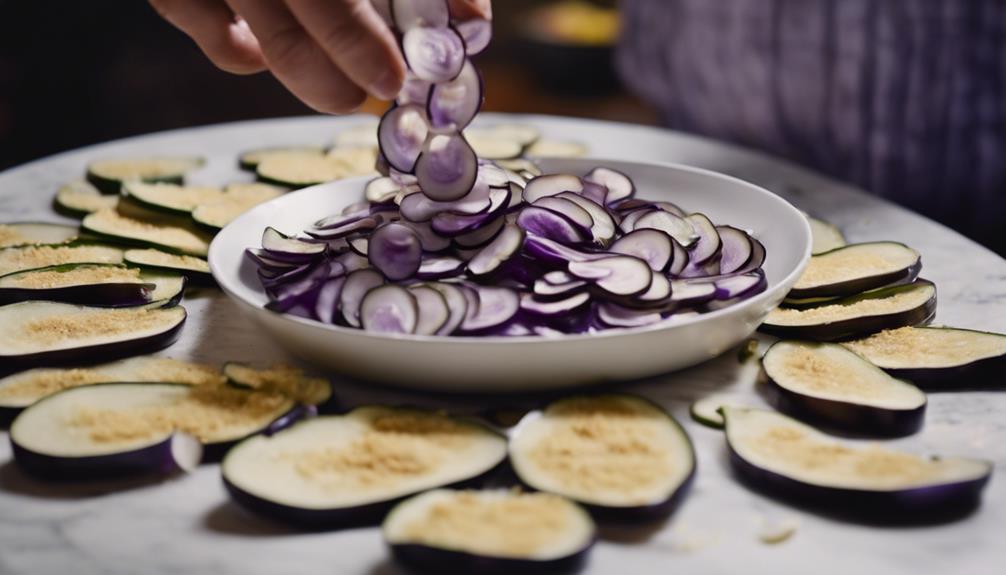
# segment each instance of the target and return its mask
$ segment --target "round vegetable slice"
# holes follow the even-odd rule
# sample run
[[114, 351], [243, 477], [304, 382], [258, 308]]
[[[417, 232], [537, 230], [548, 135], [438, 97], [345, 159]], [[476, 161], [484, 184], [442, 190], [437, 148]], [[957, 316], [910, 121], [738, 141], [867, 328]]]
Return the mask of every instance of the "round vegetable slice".
[[641, 397], [617, 394], [573, 396], [554, 402], [545, 409], [525, 416], [512, 433], [509, 451], [511, 464], [521, 481], [535, 489], [564, 496], [585, 505], [591, 512], [601, 517], [622, 520], [647, 519], [667, 516], [684, 497], [695, 471], [696, 461], [690, 439], [673, 417], [660, 407]]
[[468, 332], [478, 332], [503, 325], [515, 316], [520, 307], [519, 297], [515, 291], [505, 287], [496, 287], [478, 286], [472, 289], [477, 295], [478, 306], [473, 306], [470, 301], [465, 318], [461, 325], [462, 330]]
[[[123, 456], [130, 460], [135, 451], [156, 443], [177, 430], [195, 438], [203, 444], [202, 461], [209, 461], [217, 458], [237, 441], [266, 430], [275, 431], [289, 424], [302, 414], [290, 398], [280, 394], [264, 393], [225, 386], [194, 386], [165, 383], [109, 383], [75, 387], [50, 396], [30, 406], [16, 418], [10, 429], [16, 462], [27, 470], [40, 474], [73, 479], [85, 463], [95, 474], [121, 472], [118, 466]], [[96, 462], [85, 460], [95, 456], [112, 456]]]
[[613, 205], [619, 202], [633, 197], [635, 193], [635, 188], [633, 182], [626, 174], [609, 168], [597, 167], [584, 176], [584, 180], [601, 185], [607, 190], [606, 201], [608, 205]]
[[471, 191], [476, 182], [478, 167], [476, 154], [464, 137], [459, 134], [448, 135], [444, 134], [431, 134], [423, 146], [421, 154], [415, 164], [415, 174], [423, 193], [432, 200], [444, 202], [460, 199]]
[[912, 282], [921, 270], [921, 257], [918, 252], [902, 244], [894, 242], [873, 242], [848, 245], [812, 257], [803, 273], [787, 296], [792, 298], [829, 297], [852, 295], [897, 282]]
[[395, 285], [382, 285], [369, 290], [362, 300], [360, 307], [360, 320], [361, 326], [364, 330], [379, 333], [402, 334], [410, 334], [415, 332], [419, 318], [419, 311], [415, 297], [405, 288]]
[[764, 332], [779, 336], [824, 341], [831, 341], [865, 335], [886, 329], [923, 324], [931, 320], [935, 313], [937, 295], [935, 284], [921, 279], [912, 284], [880, 289], [802, 310], [778, 308], [770, 312], [760, 329]]
[[4, 224], [0, 222], [0, 248], [28, 245], [51, 244], [59, 244], [68, 242], [77, 238], [79, 231], [79, 227], [61, 224], [38, 222], [13, 222]]
[[523, 493], [512, 490], [458, 491], [439, 489], [417, 495], [397, 505], [383, 522], [382, 531], [395, 559], [403, 564], [424, 572], [459, 573], [570, 573], [583, 567], [596, 537], [594, 524], [589, 515], [579, 506], [562, 497], [545, 493]]
[[422, 259], [422, 247], [420, 237], [408, 226], [396, 223], [391, 223], [378, 228], [370, 237], [368, 244], [367, 252], [370, 263], [392, 281], [402, 280], [411, 277], [419, 270]]
[[414, 409], [381, 407], [360, 407], [343, 416], [320, 417], [304, 421], [270, 436], [257, 436], [238, 444], [226, 457], [221, 466], [225, 486], [238, 503], [258, 513], [290, 523], [316, 527], [338, 527], [378, 522], [393, 504], [406, 497], [432, 488], [477, 481], [499, 466], [506, 457], [506, 439], [485, 426], [470, 420], [450, 417], [442, 413]]
[[419, 285], [408, 288], [416, 300], [418, 311], [418, 316], [415, 333], [419, 335], [434, 335], [448, 323], [451, 313], [446, 299], [438, 290], [426, 285]]
[[523, 243], [525, 234], [521, 228], [512, 225], [505, 225], [503, 229], [490, 243], [480, 250], [467, 264], [469, 272], [476, 276], [489, 274], [497, 270], [503, 263], [518, 254]]
[[652, 210], [637, 219], [633, 226], [633, 230], [646, 229], [653, 229], [663, 231], [687, 249], [700, 239], [693, 225], [686, 219], [669, 212], [661, 210]]
[[843, 344], [893, 376], [907, 379], [921, 386], [943, 386], [955, 388], [965, 388], [971, 386], [1002, 385], [1002, 374], [1006, 372], [1006, 335], [1002, 334], [947, 327], [903, 327], [896, 329], [882, 331], [866, 338], [847, 342]]
[[611, 244], [607, 250], [613, 253], [636, 257], [646, 262], [655, 271], [661, 271], [666, 270], [673, 257], [674, 253], [672, 239], [663, 231], [651, 229], [639, 229], [623, 235]]
[[517, 225], [524, 230], [535, 236], [552, 240], [564, 244], [572, 244], [583, 243], [587, 238], [585, 229], [574, 222], [564, 215], [547, 208], [532, 205], [522, 208], [516, 220]]
[[912, 434], [922, 427], [927, 402], [925, 394], [912, 384], [893, 378], [855, 353], [837, 344], [831, 344], [781, 341], [773, 345], [763, 357], [762, 364], [774, 404], [781, 410], [811, 421], [817, 421], [845, 431], [894, 436]]
[[404, 32], [402, 39], [402, 51], [412, 73], [420, 79], [436, 83], [443, 83], [454, 79], [460, 74], [466, 61], [464, 42], [457, 32], [450, 28], [413, 27]]
[[802, 500], [820, 506], [831, 506], [847, 513], [859, 513], [877, 517], [918, 516], [972, 508], [976, 505], [992, 471], [991, 463], [985, 461], [951, 457], [927, 458], [875, 445], [855, 446], [838, 440], [786, 416], [766, 410], [725, 406], [723, 410], [726, 424], [726, 437], [733, 466], [741, 476], [754, 486], [786, 498]]
[[119, 195], [104, 195], [98, 189], [88, 182], [81, 180], [68, 183], [60, 187], [54, 199], [54, 207], [56, 211], [71, 217], [82, 217], [90, 213], [104, 209], [115, 208], [119, 203]]
[[441, 129], [448, 128], [459, 131], [465, 128], [476, 115], [483, 101], [482, 79], [475, 67], [467, 59], [458, 76], [449, 82], [434, 84], [427, 105], [427, 111], [430, 124], [434, 129]]
[[146, 307], [120, 308], [100, 308], [42, 301], [16, 303], [0, 307], [0, 359], [8, 366], [34, 367], [42, 364], [100, 360], [163, 348], [174, 342], [187, 315], [183, 307], [150, 308]]
[[610, 294], [618, 296], [630, 296], [645, 293], [651, 284], [653, 275], [649, 266], [642, 260], [629, 256], [614, 255], [589, 261], [578, 261], [570, 262], [568, 269], [570, 274], [579, 278], [590, 281], [599, 288]]
[[192, 157], [159, 157], [123, 159], [112, 159], [96, 161], [87, 166], [86, 180], [105, 194], [118, 194], [123, 182], [137, 180], [148, 182], [157, 182], [182, 184], [187, 173], [203, 166], [205, 162], [204, 158]]
[[478, 18], [468, 20], [456, 23], [456, 29], [463, 39], [465, 44], [466, 54], [470, 57], [479, 54], [489, 45], [492, 35], [492, 20]]
[[578, 193], [583, 190], [583, 182], [578, 177], [564, 174], [553, 174], [536, 177], [530, 180], [524, 188], [523, 193], [523, 198], [525, 202], [530, 204], [541, 198], [549, 196], [554, 196], [564, 192], [569, 192]]

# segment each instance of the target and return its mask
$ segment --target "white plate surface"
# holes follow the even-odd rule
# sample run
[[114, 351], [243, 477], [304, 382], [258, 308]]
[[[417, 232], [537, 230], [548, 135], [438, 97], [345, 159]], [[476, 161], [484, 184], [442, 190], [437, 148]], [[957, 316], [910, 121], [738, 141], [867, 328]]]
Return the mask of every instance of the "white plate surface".
[[749, 231], [766, 246], [767, 258], [764, 267], [768, 282], [766, 291], [741, 303], [719, 311], [644, 327], [554, 338], [534, 337], [458, 337], [392, 336], [361, 331], [270, 312], [262, 307], [267, 301], [250, 262], [242, 255], [246, 247], [259, 247], [263, 228], [272, 226], [287, 234], [297, 233], [325, 215], [337, 213], [345, 206], [361, 199], [365, 178], [332, 182], [288, 194], [248, 211], [217, 235], [210, 248], [209, 260], [215, 279], [245, 314], [251, 315], [276, 342], [294, 354], [321, 367], [358, 378], [414, 388], [470, 392], [532, 391], [646, 377], [690, 367], [720, 354], [749, 336], [772, 308], [778, 304], [802, 272], [810, 253], [810, 229], [804, 217], [791, 205], [774, 194], [741, 180], [699, 169], [668, 164], [648, 164], [592, 159], [551, 159], [540, 162], [547, 173], [585, 173], [594, 166], [605, 165], [628, 173], [637, 186], [637, 197], [674, 202], [689, 211], [706, 213], [716, 224], [729, 224]]

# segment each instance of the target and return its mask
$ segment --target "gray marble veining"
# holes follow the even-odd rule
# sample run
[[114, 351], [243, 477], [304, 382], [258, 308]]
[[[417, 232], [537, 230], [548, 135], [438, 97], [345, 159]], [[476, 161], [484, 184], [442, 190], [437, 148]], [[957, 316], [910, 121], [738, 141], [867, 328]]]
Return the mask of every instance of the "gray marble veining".
[[[696, 368], [624, 386], [661, 402], [685, 425], [696, 445], [699, 461], [697, 480], [685, 505], [665, 524], [635, 529], [605, 529], [588, 570], [592, 573], [876, 573], [1000, 573], [1006, 563], [1006, 547], [1000, 542], [1006, 519], [1006, 395], [994, 392], [932, 393], [924, 431], [895, 443], [916, 451], [982, 457], [995, 461], [996, 471], [981, 509], [953, 524], [897, 528], [862, 525], [803, 510], [747, 490], [730, 475], [721, 434], [693, 423], [687, 413], [689, 402], [713, 391], [730, 391], [755, 404], [762, 401], [752, 390], [756, 366], [739, 362], [734, 351]], [[0, 574], [168, 574], [395, 573], [376, 528], [324, 533], [299, 533], [246, 514], [228, 501], [215, 465], [205, 465], [192, 474], [163, 480], [75, 486], [42, 484], [25, 477], [12, 463], [6, 435], [0, 436]], [[938, 323], [1006, 332], [1006, 261], [959, 235], [924, 218], [791, 165], [747, 151], [665, 131], [606, 123], [530, 117], [548, 136], [589, 141], [596, 157], [682, 162], [727, 172], [769, 187], [803, 209], [838, 224], [852, 241], [891, 239], [908, 243], [923, 253], [924, 275], [939, 285]], [[211, 163], [193, 179], [215, 184], [249, 177], [234, 168], [238, 151], [266, 145], [326, 143], [337, 129], [360, 119], [305, 118], [226, 125], [152, 135], [58, 155], [0, 174], [0, 220], [61, 220], [48, 207], [58, 185], [81, 174], [87, 161], [101, 157], [163, 153], [205, 154]], [[227, 360], [266, 362], [291, 359], [259, 333], [222, 294], [204, 288], [185, 300], [190, 317], [180, 341], [162, 354], [217, 363]], [[335, 390], [347, 405], [372, 401], [421, 403], [474, 412], [499, 399], [420, 395], [340, 380]], [[797, 520], [796, 534], [784, 543], [768, 546], [758, 538], [766, 524]]]

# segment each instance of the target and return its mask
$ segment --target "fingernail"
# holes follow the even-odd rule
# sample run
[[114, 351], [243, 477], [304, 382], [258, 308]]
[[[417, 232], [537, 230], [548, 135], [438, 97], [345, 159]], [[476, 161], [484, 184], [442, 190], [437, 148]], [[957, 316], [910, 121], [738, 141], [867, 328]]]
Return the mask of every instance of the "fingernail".
[[386, 70], [379, 78], [370, 85], [368, 91], [373, 95], [383, 100], [392, 100], [397, 97], [399, 91], [401, 86], [400, 82], [396, 74], [391, 70]]

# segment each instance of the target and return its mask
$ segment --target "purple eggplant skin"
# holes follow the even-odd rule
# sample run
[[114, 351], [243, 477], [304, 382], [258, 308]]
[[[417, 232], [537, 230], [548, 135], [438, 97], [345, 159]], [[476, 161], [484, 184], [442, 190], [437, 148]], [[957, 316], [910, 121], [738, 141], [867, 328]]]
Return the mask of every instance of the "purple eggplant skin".
[[69, 286], [60, 288], [40, 289], [8, 288], [0, 288], [0, 305], [32, 300], [40, 300], [61, 302], [98, 307], [126, 307], [142, 305], [150, 302], [149, 293], [156, 287], [152, 284], [128, 283], [124, 282]]
[[907, 380], [927, 391], [961, 391], [967, 389], [985, 390], [995, 388], [1000, 390], [1006, 381], [1006, 355], [1002, 356], [992, 357], [953, 367], [896, 369], [890, 368], [880, 368], [893, 377]]
[[840, 297], [853, 295], [877, 288], [908, 284], [916, 280], [922, 268], [922, 261], [920, 257], [915, 263], [907, 268], [890, 273], [871, 276], [843, 282], [819, 286], [814, 288], [800, 289], [795, 288], [789, 291], [786, 297], [794, 299], [800, 299], [816, 297]]
[[952, 483], [886, 491], [877, 491], [830, 487], [806, 483], [756, 466], [741, 457], [728, 443], [729, 458], [736, 475], [745, 483], [756, 490], [816, 508], [835, 512], [840, 515], [887, 523], [942, 521], [954, 519], [975, 509], [980, 502], [982, 491], [991, 477], [991, 473], [979, 478]]
[[[876, 316], [861, 317], [829, 323], [807, 326], [780, 326], [763, 323], [758, 329], [764, 333], [784, 339], [800, 339], [816, 341], [838, 341], [860, 337], [886, 330], [900, 327], [926, 325], [936, 316], [937, 294], [935, 294], [922, 306], [899, 313]], [[870, 294], [876, 294], [882, 291], [905, 290], [918, 283], [923, 283], [936, 286], [927, 280], [919, 279], [913, 284], [901, 285], [868, 292]], [[861, 296], [848, 297], [823, 304], [828, 305], [839, 302], [851, 301]]]
[[760, 377], [766, 384], [765, 389], [768, 401], [780, 411], [815, 425], [820, 423], [841, 431], [881, 437], [901, 437], [914, 434], [922, 428], [927, 404], [908, 410], [889, 409], [846, 402], [806, 396], [786, 389], [773, 380], [762, 365]]
[[156, 444], [125, 452], [103, 455], [79, 457], [59, 457], [38, 453], [21, 446], [11, 437], [11, 443], [14, 460], [20, 469], [33, 477], [44, 480], [65, 482], [94, 480], [149, 475], [167, 475], [181, 469], [172, 452], [172, 445], [176, 437], [172, 435]]
[[233, 440], [203, 444], [203, 455], [200, 463], [215, 463], [220, 461], [226, 456], [227, 452], [239, 442], [259, 434], [271, 435], [288, 427], [305, 418], [312, 417], [317, 414], [316, 406], [308, 406], [297, 404], [285, 413], [274, 420], [261, 430]]
[[580, 572], [586, 565], [596, 538], [584, 548], [571, 555], [550, 560], [541, 560], [492, 557], [416, 544], [390, 544], [389, 547], [394, 560], [420, 573], [476, 573], [490, 575], [510, 575], [515, 573], [534, 575], [565, 574]]
[[18, 370], [74, 363], [79, 364], [88, 364], [101, 363], [125, 357], [158, 351], [172, 345], [179, 337], [187, 318], [183, 318], [179, 323], [167, 331], [141, 338], [89, 346], [57, 350], [14, 356], [0, 356], [0, 362], [7, 368]]

